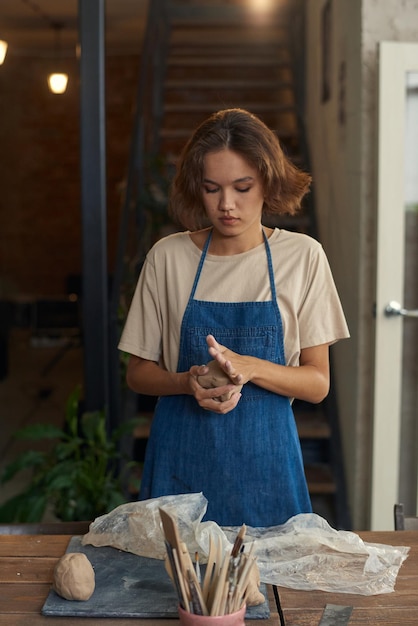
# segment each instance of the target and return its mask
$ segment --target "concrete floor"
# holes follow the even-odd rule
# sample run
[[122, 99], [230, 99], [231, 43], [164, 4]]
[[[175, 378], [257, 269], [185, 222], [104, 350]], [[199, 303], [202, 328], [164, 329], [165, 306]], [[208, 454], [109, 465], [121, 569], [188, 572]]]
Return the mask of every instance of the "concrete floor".
[[[30, 424], [47, 423], [62, 427], [64, 418], [67, 398], [77, 385], [83, 385], [83, 359], [82, 348], [78, 339], [33, 338], [28, 329], [12, 329], [9, 337], [8, 356], [8, 374], [0, 383], [0, 475], [6, 465], [12, 461], [19, 452], [37, 445], [31, 442], [18, 441], [13, 438], [15, 431]], [[0, 487], [0, 503], [20, 492], [28, 476], [22, 473]]]

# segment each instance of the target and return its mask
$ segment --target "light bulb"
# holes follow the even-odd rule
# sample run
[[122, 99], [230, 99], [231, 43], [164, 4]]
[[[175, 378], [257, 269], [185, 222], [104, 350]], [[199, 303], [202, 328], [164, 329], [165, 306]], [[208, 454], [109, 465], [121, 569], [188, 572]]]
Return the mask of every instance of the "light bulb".
[[61, 94], [65, 92], [67, 87], [68, 79], [68, 75], [64, 73], [53, 73], [48, 76], [48, 83], [50, 91], [55, 94]]

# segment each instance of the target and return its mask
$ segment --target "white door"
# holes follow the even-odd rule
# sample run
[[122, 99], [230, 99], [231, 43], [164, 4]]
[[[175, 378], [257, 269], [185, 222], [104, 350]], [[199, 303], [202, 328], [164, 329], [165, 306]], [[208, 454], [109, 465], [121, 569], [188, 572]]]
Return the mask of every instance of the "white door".
[[380, 46], [378, 147], [378, 225], [375, 372], [371, 502], [371, 529], [376, 530], [393, 530], [393, 504], [403, 502], [407, 514], [415, 514], [417, 509], [418, 431], [418, 44], [391, 42], [382, 42]]

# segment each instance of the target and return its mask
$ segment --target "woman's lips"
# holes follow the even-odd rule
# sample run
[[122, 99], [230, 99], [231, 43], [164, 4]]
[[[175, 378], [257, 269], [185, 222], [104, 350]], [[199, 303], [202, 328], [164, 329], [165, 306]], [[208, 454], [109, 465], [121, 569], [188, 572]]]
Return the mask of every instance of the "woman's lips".
[[238, 218], [234, 217], [223, 217], [221, 218], [220, 219], [221, 223], [222, 223], [225, 225], [232, 225], [238, 222]]

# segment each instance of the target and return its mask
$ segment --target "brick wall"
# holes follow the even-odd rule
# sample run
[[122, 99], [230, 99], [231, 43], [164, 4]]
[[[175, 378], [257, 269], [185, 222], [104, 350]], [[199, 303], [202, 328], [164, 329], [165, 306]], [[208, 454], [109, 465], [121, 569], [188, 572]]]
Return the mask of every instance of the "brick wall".
[[[0, 136], [1, 156], [0, 179], [0, 298], [58, 296], [67, 293], [67, 276], [80, 273], [82, 268], [81, 249], [80, 169], [79, 148], [79, 83], [77, 60], [66, 60], [66, 68], [70, 76], [67, 92], [61, 96], [50, 94], [46, 83], [51, 61], [47, 59], [22, 59], [9, 55], [0, 70]], [[108, 243], [109, 272], [112, 273], [118, 232], [118, 216], [122, 198], [121, 191], [126, 172], [138, 80], [138, 57], [111, 57], [106, 60], [107, 173]]]

